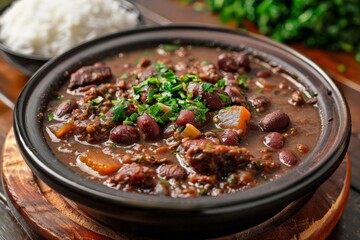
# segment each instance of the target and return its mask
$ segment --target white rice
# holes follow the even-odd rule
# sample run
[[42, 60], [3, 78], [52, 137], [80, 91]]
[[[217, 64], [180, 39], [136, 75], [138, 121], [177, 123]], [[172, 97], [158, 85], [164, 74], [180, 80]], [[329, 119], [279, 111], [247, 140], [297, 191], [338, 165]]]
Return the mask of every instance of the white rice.
[[136, 27], [138, 23], [138, 13], [126, 11], [119, 0], [18, 0], [0, 17], [0, 40], [8, 47], [17, 52], [28, 54], [50, 57], [57, 55], [79, 44], [99, 36], [126, 29]]

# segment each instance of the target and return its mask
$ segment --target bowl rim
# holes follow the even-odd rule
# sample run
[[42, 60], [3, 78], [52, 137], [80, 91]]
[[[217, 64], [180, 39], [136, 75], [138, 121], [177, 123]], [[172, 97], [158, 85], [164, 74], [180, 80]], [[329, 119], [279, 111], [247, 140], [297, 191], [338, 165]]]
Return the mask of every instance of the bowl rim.
[[[190, 24], [172, 24], [164, 26], [153, 26], [130, 30], [101, 37], [83, 44], [51, 60], [40, 70], [34, 74], [19, 96], [14, 112], [13, 124], [16, 139], [24, 158], [33, 171], [42, 179], [51, 186], [60, 186], [59, 191], [66, 195], [75, 190], [80, 203], [93, 200], [93, 202], [99, 201], [117, 206], [123, 206], [148, 210], [163, 209], [181, 212], [192, 211], [200, 211], [206, 214], [216, 214], [220, 211], [229, 213], [235, 211], [256, 208], [259, 204], [263, 205], [282, 200], [290, 194], [294, 197], [299, 197], [309, 190], [312, 183], [319, 185], [334, 172], [345, 156], [351, 133], [351, 116], [346, 101], [330, 77], [316, 64], [298, 52], [282, 44], [257, 34], [216, 27]], [[327, 159], [322, 161], [318, 167], [302, 174], [301, 171], [293, 171], [300, 179], [292, 180], [288, 177], [289, 182], [271, 190], [268, 190], [269, 182], [247, 190], [215, 197], [203, 197], [191, 199], [183, 199], [159, 196], [154, 196], [138, 193], [132, 193], [115, 190], [80, 177], [76, 182], [72, 179], [68, 179], [61, 173], [56, 172], [56, 169], [51, 169], [39, 158], [39, 154], [34, 147], [40, 144], [34, 144], [34, 135], [25, 132], [27, 127], [26, 114], [29, 99], [37, 83], [47, 75], [50, 70], [64, 60], [97, 44], [115, 39], [142, 34], [167, 31], [201, 31], [212, 32], [245, 38], [260, 42], [291, 55], [322, 78], [321, 82], [327, 82], [328, 94], [332, 98], [336, 96], [337, 109], [342, 117], [338, 119], [340, 124], [337, 129], [332, 130], [342, 133], [340, 137], [330, 143], [334, 145], [338, 144], [338, 148], [332, 148], [326, 155]], [[274, 181], [284, 180], [284, 176]], [[323, 126], [323, 131], [330, 128]], [[32, 125], [31, 130], [37, 130]]]
[[[21, 52], [17, 52], [17, 51], [9, 47], [0, 40], [0, 51], [2, 51], [6, 54], [8, 54], [21, 58], [30, 60], [47, 62], [48, 61], [56, 56], [51, 57], [49, 56], [44, 56], [36, 54], [26, 54]], [[128, 0], [115, 0], [121, 2], [125, 6], [121, 6], [135, 11], [138, 13], [138, 20], [137, 27], [143, 26], [145, 23], [144, 17], [142, 13], [138, 7], [135, 3]], [[10, 1], [9, 5], [4, 8], [0, 11], [0, 17], [13, 3], [13, 1]], [[0, 30], [1, 28], [1, 23], [0, 25]]]

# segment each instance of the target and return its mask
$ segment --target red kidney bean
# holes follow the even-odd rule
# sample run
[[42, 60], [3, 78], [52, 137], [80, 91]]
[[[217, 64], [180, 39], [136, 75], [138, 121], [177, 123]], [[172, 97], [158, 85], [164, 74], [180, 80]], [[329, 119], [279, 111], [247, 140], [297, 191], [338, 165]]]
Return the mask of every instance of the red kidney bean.
[[239, 137], [238, 133], [234, 130], [229, 130], [225, 132], [221, 135], [221, 140], [222, 144], [229, 146], [238, 146], [239, 144]]
[[119, 125], [115, 127], [110, 131], [110, 140], [116, 143], [121, 144], [132, 144], [140, 140], [140, 136], [136, 127], [135, 127], [128, 125]]
[[292, 167], [296, 165], [298, 161], [298, 160], [295, 154], [290, 151], [286, 150], [282, 150], [279, 154], [279, 159], [281, 163], [289, 167]]
[[188, 110], [181, 110], [179, 114], [179, 115], [176, 120], [176, 124], [179, 126], [186, 126], [187, 123], [189, 123], [193, 125], [195, 124], [195, 115], [192, 111]]
[[251, 69], [250, 64], [250, 60], [248, 54], [240, 54], [236, 56], [235, 60], [238, 67], [239, 68], [245, 70], [247, 72], [249, 72]]
[[75, 99], [69, 99], [64, 101], [56, 107], [55, 114], [57, 117], [61, 117], [72, 112], [73, 109], [77, 108], [77, 103]]
[[262, 129], [263, 130], [267, 132], [279, 132], [285, 129], [289, 126], [290, 122], [290, 120], [289, 116], [285, 113], [279, 110], [267, 114], [260, 122], [259, 125]]
[[283, 147], [285, 143], [285, 137], [281, 134], [277, 132], [272, 132], [268, 134], [263, 138], [263, 143], [267, 146], [272, 148], [279, 149]]
[[218, 65], [219, 69], [220, 69], [227, 72], [235, 72], [238, 68], [238, 67], [233, 55], [229, 53], [223, 53], [218, 56]]
[[145, 140], [154, 140], [158, 138], [162, 133], [161, 129], [159, 125], [153, 118], [146, 114], [142, 114], [137, 120], [137, 125], [140, 131], [144, 134]]
[[254, 131], [258, 131], [260, 129], [259, 124], [259, 123], [252, 119], [250, 119], [249, 124], [250, 129]]
[[269, 78], [271, 76], [271, 72], [268, 70], [260, 70], [262, 71], [258, 71], [256, 74], [256, 77], [261, 78]]

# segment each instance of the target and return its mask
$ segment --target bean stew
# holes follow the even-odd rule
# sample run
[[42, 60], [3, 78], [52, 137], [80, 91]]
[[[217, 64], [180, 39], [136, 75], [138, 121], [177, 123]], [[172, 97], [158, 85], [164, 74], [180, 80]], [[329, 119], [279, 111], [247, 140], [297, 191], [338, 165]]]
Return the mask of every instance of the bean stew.
[[116, 189], [179, 198], [213, 196], [241, 191], [280, 177], [302, 162], [317, 143], [322, 128], [315, 93], [308, 92], [294, 77], [279, 67], [249, 51], [232, 51], [218, 48], [173, 44], [163, 44], [153, 49], [119, 53], [113, 57], [79, 69], [68, 74], [69, 81], [53, 96], [44, 113], [44, 132], [49, 145], [56, 156], [75, 171], [95, 181]]

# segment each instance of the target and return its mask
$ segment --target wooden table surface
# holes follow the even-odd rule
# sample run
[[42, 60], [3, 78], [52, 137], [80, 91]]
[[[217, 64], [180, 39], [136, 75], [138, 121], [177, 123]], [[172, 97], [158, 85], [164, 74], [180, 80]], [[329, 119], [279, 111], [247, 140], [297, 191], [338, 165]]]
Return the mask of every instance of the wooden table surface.
[[[360, 239], [360, 134], [360, 64], [355, 62], [352, 54], [330, 52], [316, 49], [306, 49], [300, 44], [290, 45], [311, 59], [325, 69], [333, 78], [347, 100], [352, 114], [352, 136], [349, 151], [352, 167], [352, 181], [350, 194], [347, 206], [342, 218], [330, 235], [329, 239]], [[147, 24], [166, 24], [174, 22], [218, 25], [220, 26], [234, 28], [232, 23], [225, 25], [220, 23], [217, 17], [206, 12], [197, 12], [190, 6], [181, 5], [181, 1], [161, 0], [135, 0], [145, 17]], [[12, 125], [12, 109], [18, 95], [29, 78], [22, 74], [0, 57], [0, 150], [2, 149], [4, 140]], [[8, 208], [6, 199], [2, 193], [4, 188], [0, 185], [0, 239], [27, 239], [29, 238], [14, 218]], [[347, 67], [347, 71], [344, 73], [337, 72], [337, 66], [344, 63]], [[255, 31], [253, 27], [249, 26], [250, 30]]]

